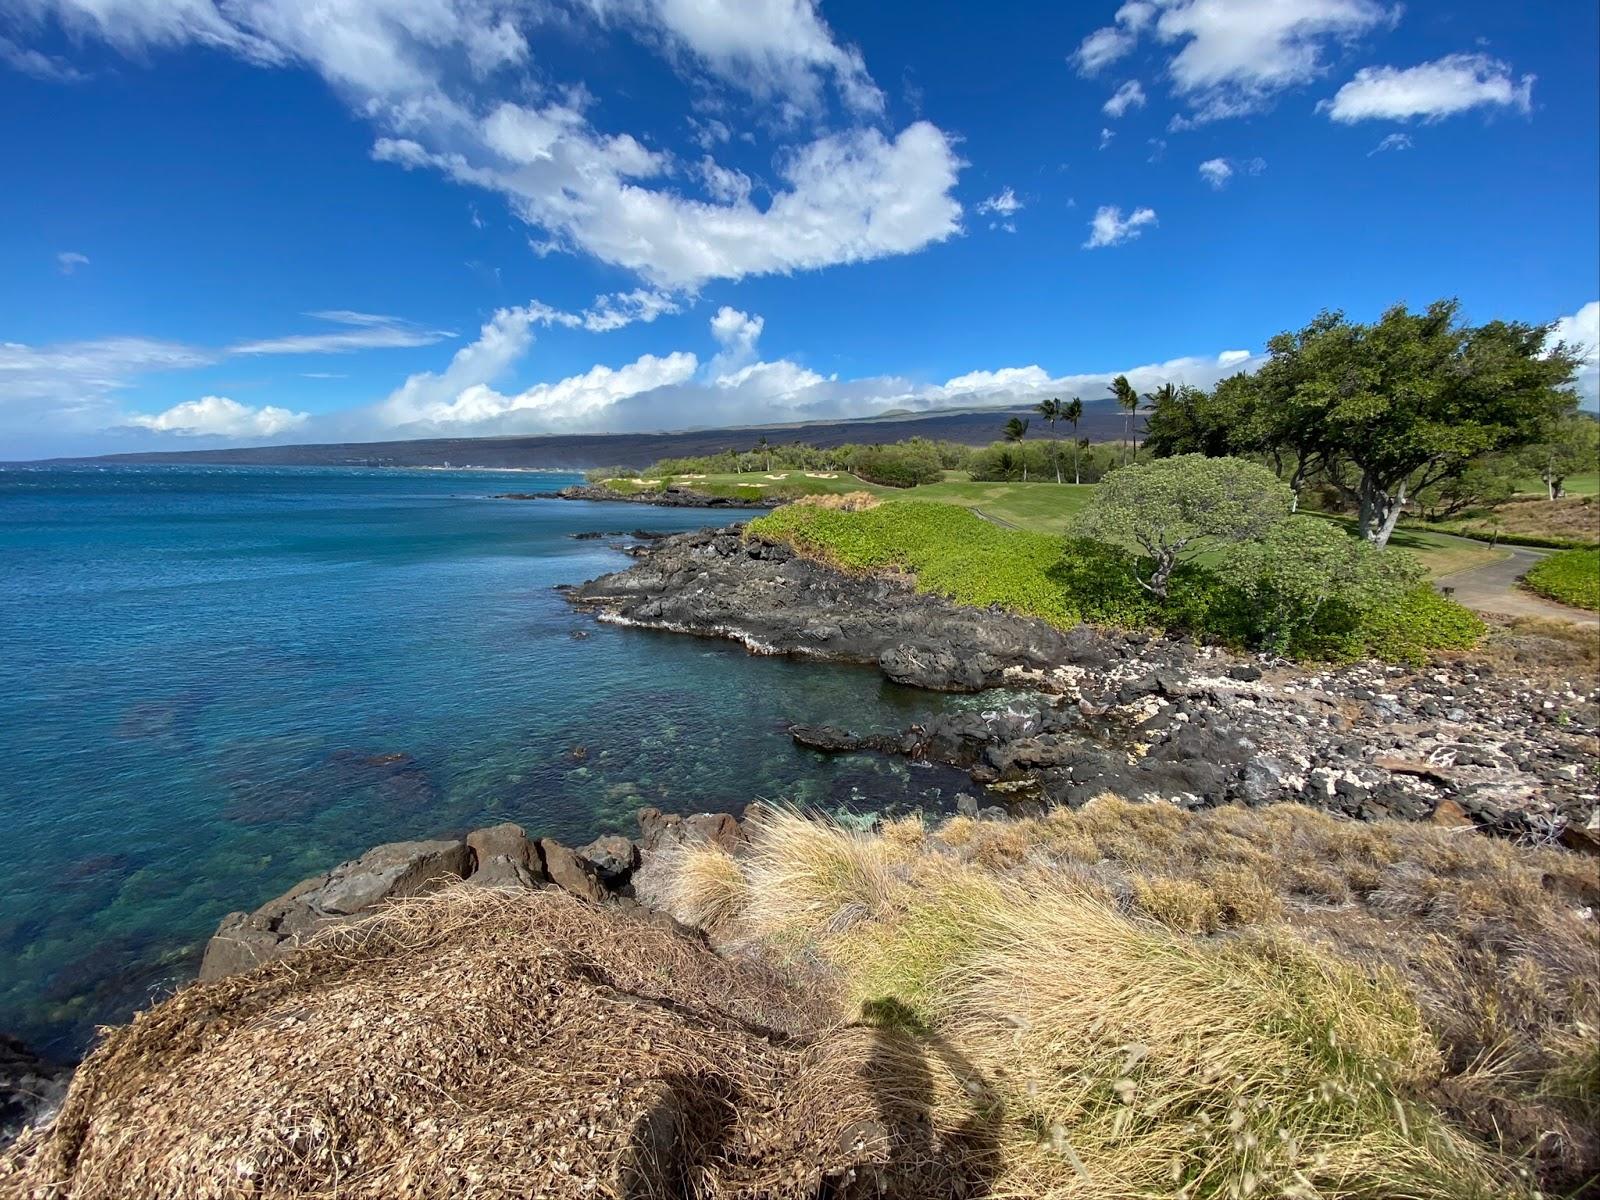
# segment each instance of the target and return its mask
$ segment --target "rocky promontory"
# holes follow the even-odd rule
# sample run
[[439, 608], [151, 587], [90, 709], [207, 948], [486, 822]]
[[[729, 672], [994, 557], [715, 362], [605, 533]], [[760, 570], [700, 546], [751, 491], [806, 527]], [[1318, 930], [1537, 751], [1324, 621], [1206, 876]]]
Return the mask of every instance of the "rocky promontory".
[[1299, 801], [1360, 818], [1428, 818], [1593, 849], [1600, 826], [1600, 796], [1594, 766], [1600, 731], [1600, 687], [1544, 681], [1468, 653], [1421, 668], [1367, 662], [1318, 668], [1250, 658], [1174, 639], [1080, 627], [1065, 632], [1032, 617], [971, 608], [919, 591], [901, 576], [842, 572], [730, 526], [668, 538], [633, 550], [635, 565], [568, 591], [571, 601], [606, 621], [738, 641], [754, 652], [874, 665], [892, 681], [948, 693], [1008, 688], [991, 709], [932, 718], [894, 736], [828, 728], [796, 728], [796, 741], [823, 752], [872, 750], [963, 767], [987, 796], [983, 804], [1031, 802], [1077, 804], [1107, 790], [1131, 798], [1161, 797], [1187, 807]]

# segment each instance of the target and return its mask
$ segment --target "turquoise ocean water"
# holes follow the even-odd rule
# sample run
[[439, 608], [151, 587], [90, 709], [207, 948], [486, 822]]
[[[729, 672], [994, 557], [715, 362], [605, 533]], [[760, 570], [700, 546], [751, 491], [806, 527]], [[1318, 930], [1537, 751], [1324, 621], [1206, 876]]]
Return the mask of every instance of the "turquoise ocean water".
[[381, 841], [430, 836], [506, 819], [572, 842], [631, 827], [636, 807], [736, 810], [759, 796], [824, 806], [950, 805], [961, 776], [868, 755], [830, 760], [793, 747], [784, 731], [791, 721], [826, 721], [863, 729], [898, 727], [949, 701], [891, 686], [870, 670], [753, 657], [731, 644], [603, 626], [572, 610], [553, 588], [627, 565], [605, 542], [572, 539], [581, 530], [688, 529], [722, 515], [625, 505], [493, 500], [495, 492], [554, 489], [576, 477], [336, 468], [0, 467], [0, 1028], [64, 1056], [82, 1051], [96, 1023], [117, 1020], [192, 975], [201, 944], [226, 911], [254, 907], [301, 879]]

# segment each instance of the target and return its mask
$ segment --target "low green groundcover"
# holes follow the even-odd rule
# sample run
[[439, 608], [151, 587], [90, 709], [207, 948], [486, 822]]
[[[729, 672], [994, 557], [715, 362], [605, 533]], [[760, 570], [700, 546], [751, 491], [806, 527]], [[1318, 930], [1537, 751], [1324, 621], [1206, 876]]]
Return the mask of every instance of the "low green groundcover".
[[1600, 549], [1576, 549], [1550, 555], [1526, 574], [1525, 582], [1535, 592], [1557, 601], [1591, 610], [1600, 610]]
[[891, 501], [860, 512], [801, 505], [785, 506], [750, 523], [751, 534], [787, 543], [807, 554], [846, 570], [900, 570], [912, 575], [919, 589], [978, 607], [994, 605], [1066, 628], [1082, 622], [1185, 633], [1226, 644], [1267, 648], [1299, 658], [1348, 659], [1370, 655], [1392, 660], [1416, 660], [1435, 649], [1469, 647], [1481, 637], [1485, 628], [1474, 614], [1423, 585], [1410, 586], [1378, 603], [1356, 603], [1329, 596], [1291, 626], [1263, 627], [1259, 605], [1248, 599], [1226, 569], [1184, 564], [1174, 574], [1168, 598], [1161, 602], [1140, 586], [1141, 560], [1121, 548], [1094, 541], [998, 527], [962, 507], [921, 501]]

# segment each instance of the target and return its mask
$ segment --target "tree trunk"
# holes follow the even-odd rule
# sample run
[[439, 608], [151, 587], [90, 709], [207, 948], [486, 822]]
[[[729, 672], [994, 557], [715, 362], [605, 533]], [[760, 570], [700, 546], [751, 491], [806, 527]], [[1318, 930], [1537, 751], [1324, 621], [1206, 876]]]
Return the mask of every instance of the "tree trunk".
[[1063, 483], [1061, 467], [1061, 459], [1059, 453], [1059, 440], [1055, 438], [1052, 422], [1052, 456], [1055, 468], [1056, 480], [1058, 485]]
[[1075, 485], [1081, 485], [1080, 448], [1077, 444], [1075, 437], [1074, 448], [1074, 463]]
[[1165, 600], [1168, 596], [1168, 585], [1170, 576], [1176, 565], [1176, 553], [1161, 552], [1156, 558], [1156, 568], [1147, 587], [1158, 599]]
[[1360, 485], [1360, 510], [1358, 528], [1361, 535], [1379, 549], [1385, 548], [1404, 508], [1406, 485], [1403, 480], [1393, 492], [1388, 491], [1367, 475], [1363, 475]]
[[1305, 461], [1303, 456], [1297, 456], [1297, 463], [1290, 482], [1291, 498], [1291, 514], [1297, 513], [1300, 493], [1303, 486], [1306, 469]]

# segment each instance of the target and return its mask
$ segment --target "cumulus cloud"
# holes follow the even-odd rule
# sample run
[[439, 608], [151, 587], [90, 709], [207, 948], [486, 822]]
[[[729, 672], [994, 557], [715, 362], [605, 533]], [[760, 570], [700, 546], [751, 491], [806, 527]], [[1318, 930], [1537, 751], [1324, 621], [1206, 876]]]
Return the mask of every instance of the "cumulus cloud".
[[1157, 215], [1153, 209], [1146, 207], [1139, 207], [1124, 217], [1120, 206], [1100, 206], [1090, 223], [1090, 237], [1084, 244], [1084, 248], [1091, 249], [1117, 245], [1140, 236], [1144, 226], [1157, 224]]
[[88, 265], [91, 261], [86, 255], [75, 251], [65, 251], [56, 254], [57, 270], [64, 275], [72, 275], [79, 267]]
[[1114, 119], [1119, 118], [1131, 109], [1144, 107], [1147, 101], [1143, 88], [1138, 80], [1129, 80], [1121, 85], [1102, 107], [1104, 112]]
[[1373, 0], [1163, 0], [1159, 5], [1145, 2], [1126, 4], [1117, 11], [1113, 24], [1095, 31], [1082, 42], [1073, 58], [1082, 73], [1091, 74], [1130, 53], [1146, 33], [1161, 45], [1176, 48], [1165, 66], [1175, 92], [1190, 104], [1190, 113], [1173, 121], [1178, 128], [1259, 111], [1284, 89], [1309, 82], [1324, 72], [1328, 50], [1398, 20], [1399, 10]]
[[[550, 15], [509, 0], [353, 0], [333, 6], [308, 6], [293, 0], [248, 0], [219, 6], [211, 0], [33, 0], [77, 37], [96, 36], [132, 55], [152, 46], [202, 43], [267, 66], [304, 65], [320, 73], [377, 132], [373, 155], [404, 167], [438, 169], [459, 182], [501, 194], [518, 217], [539, 230], [538, 250], [584, 253], [635, 273], [656, 288], [693, 290], [708, 280], [807, 270], [913, 252], [960, 232], [960, 208], [951, 194], [962, 164], [947, 134], [923, 120], [890, 135], [875, 122], [883, 100], [856, 51], [833, 38], [812, 0], [587, 0], [562, 17], [629, 29], [695, 77], [695, 87], [731, 86], [753, 95], [784, 141], [777, 149], [777, 183], [764, 205], [753, 201], [748, 179], [708, 156], [696, 172], [701, 195], [684, 190], [682, 164], [632, 133], [597, 128], [584, 81], [548, 79], [560, 60], [545, 61], [537, 78], [528, 69], [536, 55], [524, 31]], [[825, 84], [838, 95], [849, 123], [816, 134]]]
[[722, 306], [710, 320], [710, 332], [720, 348], [710, 367], [710, 373], [714, 379], [719, 379], [751, 363], [756, 355], [756, 348], [765, 323], [761, 315], [754, 316], [728, 306]]
[[1525, 113], [1531, 110], [1531, 93], [1535, 78], [1532, 74], [1515, 79], [1508, 64], [1481, 54], [1456, 54], [1406, 69], [1385, 66], [1363, 68], [1330, 99], [1317, 106], [1336, 122], [1351, 123], [1373, 119], [1403, 121], [1417, 118], [1431, 122], [1478, 107], [1509, 108]]
[[1547, 347], [1562, 342], [1582, 355], [1575, 381], [1575, 386], [1585, 407], [1592, 408], [1600, 407], [1600, 301], [1590, 301], [1573, 314], [1562, 317], [1555, 321], [1547, 340]]
[[1121, 372], [1146, 391], [1167, 381], [1206, 386], [1227, 375], [1254, 368], [1260, 360], [1249, 351], [1236, 350], [1083, 374], [1055, 375], [1038, 365], [976, 369], [933, 384], [888, 375], [842, 380], [789, 359], [759, 360], [759, 342], [767, 323], [757, 315], [724, 305], [707, 322], [716, 354], [704, 364], [690, 348], [644, 356], [620, 366], [598, 364], [584, 372], [517, 390], [496, 386], [533, 344], [530, 331], [541, 318], [528, 308], [502, 310], [485, 324], [476, 342], [459, 350], [444, 372], [415, 374], [382, 404], [343, 419], [340, 435], [462, 436], [551, 432], [622, 432], [868, 416], [892, 409], [926, 410], [954, 405], [1031, 402], [1045, 394], [1100, 396], [1113, 377]]
[[206, 436], [240, 438], [269, 438], [305, 425], [310, 414], [268, 405], [254, 408], [225, 397], [207, 395], [197, 400], [180, 403], [157, 414], [129, 416], [126, 422], [129, 426], [183, 436]]

